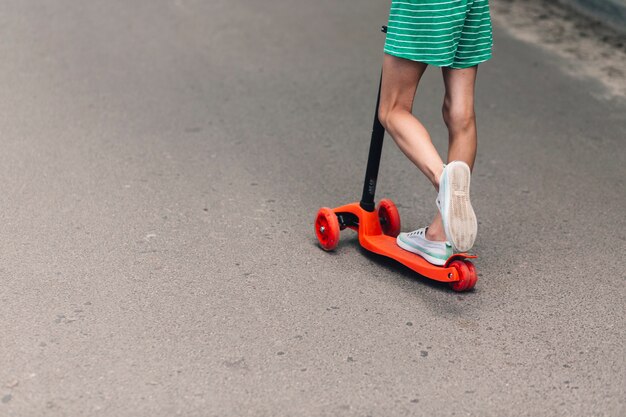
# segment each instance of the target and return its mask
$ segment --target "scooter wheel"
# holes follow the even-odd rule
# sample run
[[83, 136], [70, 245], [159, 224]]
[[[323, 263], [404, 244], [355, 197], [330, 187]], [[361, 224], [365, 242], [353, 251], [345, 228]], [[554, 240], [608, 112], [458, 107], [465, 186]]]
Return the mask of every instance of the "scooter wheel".
[[395, 204], [391, 200], [387, 199], [382, 199], [378, 205], [378, 214], [382, 230], [384, 234], [396, 238], [399, 234], [401, 229], [401, 225], [400, 216], [397, 208]]
[[456, 260], [450, 263], [450, 267], [454, 267], [457, 271], [459, 276], [459, 281], [452, 282], [448, 285], [455, 291], [460, 292], [465, 291], [469, 289], [472, 282], [471, 274], [470, 270], [464, 261], [460, 260]]
[[477, 272], [476, 268], [472, 262], [468, 260], [465, 260], [464, 262], [466, 266], [467, 266], [470, 273], [470, 283], [468, 286], [466, 290], [470, 290], [473, 289], [476, 284], [478, 280]]
[[338, 220], [336, 214], [329, 208], [323, 207], [319, 209], [315, 222], [315, 232], [321, 247], [327, 251], [332, 251], [338, 246], [340, 234], [340, 229]]

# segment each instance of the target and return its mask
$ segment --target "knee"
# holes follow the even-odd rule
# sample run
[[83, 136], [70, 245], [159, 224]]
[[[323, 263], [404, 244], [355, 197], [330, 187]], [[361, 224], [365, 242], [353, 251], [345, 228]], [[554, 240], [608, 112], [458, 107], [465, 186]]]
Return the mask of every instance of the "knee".
[[379, 103], [378, 114], [378, 118], [384, 128], [391, 133], [393, 132], [394, 128], [394, 120], [396, 120], [396, 116], [405, 112], [411, 112], [410, 108], [407, 110], [403, 104], [397, 103], [387, 103], [382, 101]]
[[390, 111], [391, 107], [385, 103], [381, 102], [379, 103], [378, 114], [378, 118], [383, 127], [387, 130], [389, 129], [389, 122], [391, 110]]
[[475, 114], [473, 106], [464, 104], [453, 104], [448, 100], [444, 100], [444, 104], [442, 110], [444, 121], [449, 130], [464, 130], [469, 129], [475, 124]]

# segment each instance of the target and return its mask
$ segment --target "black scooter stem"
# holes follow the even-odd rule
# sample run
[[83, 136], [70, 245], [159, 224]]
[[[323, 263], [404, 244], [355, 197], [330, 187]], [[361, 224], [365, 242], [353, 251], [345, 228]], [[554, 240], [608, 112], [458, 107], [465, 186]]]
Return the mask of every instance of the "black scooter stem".
[[[369, 153], [364, 183], [362, 197], [360, 203], [361, 208], [372, 213], [375, 209], [375, 196], [376, 186], [379, 169], [385, 130], [380, 121], [378, 115], [380, 101], [380, 97], [382, 81], [382, 71], [381, 71], [373, 126]], [[382, 26], [381, 31], [387, 33], [387, 26]]]
[[378, 115], [380, 100], [380, 89], [382, 81], [382, 75], [379, 84], [378, 95], [374, 120], [368, 159], [364, 183], [362, 197], [360, 203], [361, 208], [372, 213], [375, 209], [375, 196], [376, 186], [379, 169], [385, 130], [380, 121]]

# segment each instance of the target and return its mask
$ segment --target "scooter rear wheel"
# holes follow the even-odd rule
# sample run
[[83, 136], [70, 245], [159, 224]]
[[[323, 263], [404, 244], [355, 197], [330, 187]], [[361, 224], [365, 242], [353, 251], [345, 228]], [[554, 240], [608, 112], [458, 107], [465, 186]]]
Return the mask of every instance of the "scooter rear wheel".
[[474, 288], [478, 280], [477, 272], [476, 268], [472, 262], [468, 260], [464, 260], [465, 265], [467, 266], [470, 273], [470, 283], [467, 288], [468, 291]]
[[400, 216], [397, 208], [395, 204], [391, 200], [387, 199], [382, 199], [378, 205], [378, 214], [383, 232], [384, 234], [395, 238], [398, 236], [401, 230], [401, 225]]
[[470, 270], [464, 261], [460, 260], [456, 260], [450, 263], [450, 267], [454, 267], [457, 271], [459, 276], [459, 281], [451, 282], [449, 285], [454, 291], [461, 292], [471, 289], [472, 279]]
[[323, 207], [319, 209], [315, 222], [315, 232], [321, 247], [327, 251], [332, 251], [338, 246], [340, 235], [340, 229], [338, 220], [336, 214], [329, 208]]

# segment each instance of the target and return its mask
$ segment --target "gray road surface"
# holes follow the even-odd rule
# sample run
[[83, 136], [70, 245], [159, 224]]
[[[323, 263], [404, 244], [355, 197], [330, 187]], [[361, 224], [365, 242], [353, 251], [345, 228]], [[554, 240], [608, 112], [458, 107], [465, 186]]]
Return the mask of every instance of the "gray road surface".
[[[460, 295], [360, 249], [354, 233], [345, 230], [339, 250], [331, 255], [318, 249], [311, 226], [317, 209], [359, 199], [384, 38], [377, 28], [386, 21], [388, 2], [276, 0], [142, 0], [44, 1], [6, 0], [0, 3], [0, 416], [625, 416], [626, 166], [626, 102], [602, 100], [600, 84], [568, 77], [560, 69], [565, 63], [496, 29], [496, 58], [479, 70], [479, 154], [473, 184], [473, 198], [480, 222], [476, 249], [481, 277], [475, 291]], [[434, 213], [435, 192], [389, 140], [385, 147], [378, 191], [398, 203], [406, 230], [424, 225]], [[420, 88], [415, 108], [444, 153], [446, 136], [440, 115], [442, 88], [439, 72], [431, 67]]]

